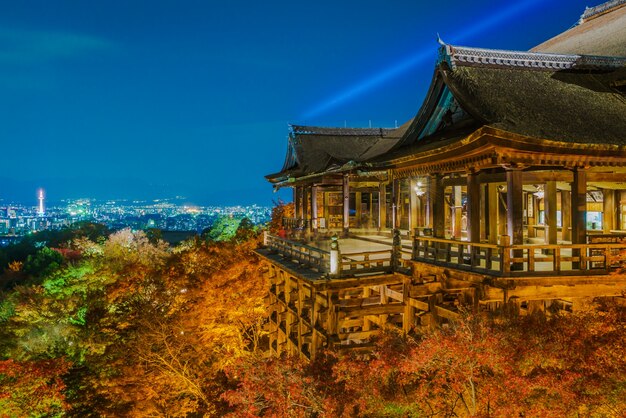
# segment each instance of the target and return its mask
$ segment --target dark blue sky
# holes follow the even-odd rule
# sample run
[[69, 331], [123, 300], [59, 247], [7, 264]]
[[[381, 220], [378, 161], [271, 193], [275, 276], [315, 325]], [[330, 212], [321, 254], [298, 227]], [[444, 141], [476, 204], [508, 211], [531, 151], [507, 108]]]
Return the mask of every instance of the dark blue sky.
[[152, 198], [183, 195], [196, 204], [269, 203], [274, 196], [263, 175], [280, 170], [286, 147], [287, 123], [340, 126], [395, 126], [411, 118], [418, 110], [430, 82], [437, 53], [436, 33], [449, 43], [482, 47], [526, 50], [575, 24], [589, 0], [440, 1], [264, 1], [73, 1], [24, 1], [0, 3], [0, 136], [1, 140], [0, 200], [35, 200], [35, 187], [45, 187], [50, 200], [77, 197], [114, 198]]

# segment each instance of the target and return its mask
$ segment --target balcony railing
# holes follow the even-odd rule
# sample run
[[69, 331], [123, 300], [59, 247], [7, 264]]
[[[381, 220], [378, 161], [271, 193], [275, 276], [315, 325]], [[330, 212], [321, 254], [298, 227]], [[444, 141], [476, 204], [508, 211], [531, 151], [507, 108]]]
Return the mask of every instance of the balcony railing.
[[573, 244], [551, 245], [506, 245], [507, 236], [503, 245], [486, 244], [419, 236], [414, 238], [413, 260], [454, 267], [459, 269], [499, 276], [581, 275], [596, 274], [606, 274], [620, 265], [620, 253], [626, 250], [626, 244]]
[[392, 255], [394, 249], [363, 252], [340, 253], [338, 245], [329, 251], [321, 249], [298, 242], [274, 236], [267, 234], [265, 240], [266, 247], [276, 252], [288, 260], [296, 263], [301, 266], [331, 277], [348, 277], [360, 274], [390, 272], [393, 270]]
[[285, 229], [290, 230], [302, 230], [307, 228], [308, 226], [308, 219], [294, 218], [283, 218], [282, 221], [282, 225]]
[[338, 278], [370, 273], [398, 272], [409, 273], [406, 261], [413, 260], [489, 275], [503, 277], [607, 274], [621, 266], [626, 250], [626, 244], [621, 243], [542, 245], [507, 245], [508, 236], [501, 237], [502, 245], [479, 243], [422, 236], [414, 236], [411, 254], [397, 242], [383, 250], [351, 252], [341, 252], [336, 237], [329, 251], [275, 236], [266, 235], [266, 247], [291, 261], [329, 277]]

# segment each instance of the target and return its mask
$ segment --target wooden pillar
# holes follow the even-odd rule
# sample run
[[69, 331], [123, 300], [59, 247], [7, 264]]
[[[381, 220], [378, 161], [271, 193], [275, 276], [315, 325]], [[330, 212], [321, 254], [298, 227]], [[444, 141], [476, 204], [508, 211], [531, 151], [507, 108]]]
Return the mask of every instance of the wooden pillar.
[[544, 237], [546, 245], [547, 244], [553, 245], [557, 243], [557, 192], [556, 181], [547, 181], [545, 185], [544, 203], [545, 207], [545, 228], [546, 226]]
[[619, 229], [616, 226], [616, 206], [615, 191], [608, 189], [603, 189], [603, 222], [602, 220], [603, 227], [603, 231], [606, 235], [612, 230]]
[[526, 198], [527, 210], [527, 223], [528, 231], [527, 229], [528, 238], [533, 238], [537, 236], [536, 230], [533, 226], [537, 224], [537, 216], [536, 218], [537, 208], [536, 198], [534, 193], [528, 193]]
[[410, 293], [411, 283], [410, 279], [405, 279], [403, 282], [403, 302], [405, 306], [403, 316], [403, 331], [406, 335], [410, 332], [414, 325], [415, 312], [415, 308], [410, 304]]
[[409, 185], [409, 192], [410, 200], [409, 198], [410, 205], [409, 226], [409, 230], [413, 234], [414, 228], [419, 227], [418, 219], [420, 218], [419, 213], [420, 209], [419, 204], [419, 199], [416, 193], [417, 183], [417, 179], [411, 179]]
[[[573, 174], [573, 181], [571, 185], [571, 207], [572, 237], [572, 244], [582, 244], [586, 243], [586, 208], [587, 204], [586, 199], [586, 172], [582, 169], [574, 169]], [[572, 268], [586, 270], [586, 262], [572, 262]], [[573, 249], [572, 252], [573, 257], [579, 257], [584, 258], [585, 254], [578, 249]]]
[[426, 190], [425, 197], [426, 201], [424, 217], [425, 217], [424, 224], [425, 228], [433, 228], [432, 209], [432, 196], [430, 192], [431, 188], [431, 176], [428, 176], [426, 182], [426, 186], [425, 184]]
[[442, 181], [443, 177], [441, 174], [433, 174], [431, 178], [429, 191], [432, 210], [433, 228], [433, 236], [439, 238], [445, 238], [445, 195]]
[[565, 241], [571, 241], [571, 192], [566, 190], [561, 190], [561, 209], [562, 231], [562, 239]]
[[[506, 170], [507, 190], [507, 235], [510, 236], [512, 245], [516, 245], [523, 244], [523, 203], [522, 180], [522, 170], [517, 168], [512, 168]], [[511, 264], [511, 270], [523, 270], [523, 263], [516, 262]], [[516, 249], [513, 253], [513, 257], [518, 258], [522, 256], [522, 251]]]
[[379, 196], [378, 203], [379, 201], [378, 208], [379, 213], [378, 220], [378, 227], [379, 231], [385, 229], [386, 229], [386, 215], [387, 211], [386, 200], [386, 183], [379, 183]]
[[311, 231], [315, 234], [318, 230], [318, 204], [317, 200], [318, 194], [318, 186], [312, 186], [311, 189]]
[[361, 222], [362, 218], [362, 203], [361, 201], [362, 197], [362, 193], [360, 192], [355, 192], [355, 217], [356, 221], [355, 224], [357, 228], [362, 228]]
[[343, 180], [342, 192], [343, 196], [343, 233], [347, 236], [349, 232], [349, 198], [350, 194], [349, 187], [349, 175], [344, 173]]
[[398, 217], [399, 211], [400, 199], [399, 180], [395, 178], [392, 183], [392, 230], [398, 229], [399, 225], [399, 221]]
[[572, 243], [577, 244], [585, 243], [586, 239], [586, 172], [581, 169], [575, 169], [573, 173], [573, 181], [571, 187], [571, 205], [572, 239]]
[[499, 233], [498, 228], [498, 209], [500, 205], [498, 187], [496, 183], [489, 183], [487, 187], [487, 201], [488, 209], [487, 213], [488, 227], [488, 242], [491, 244], [497, 244], [498, 240]]
[[507, 229], [508, 225], [507, 216], [507, 205], [505, 199], [502, 195], [503, 194], [499, 189], [497, 194], [498, 208], [498, 235], [507, 235]]
[[481, 218], [480, 213], [481, 193], [481, 189], [477, 174], [471, 171], [467, 176], [467, 224], [468, 242], [480, 242]]
[[480, 194], [480, 217], [479, 215], [480, 221], [480, 241], [483, 242], [487, 240], [488, 229], [487, 228], [487, 217], [488, 213], [487, 198], [488, 188], [486, 184], [479, 184]]
[[452, 238], [459, 240], [462, 238], [462, 190], [461, 186], [453, 186], [453, 193], [454, 205], [452, 221], [453, 226], [452, 231]]
[[303, 186], [302, 189], [302, 218], [305, 222], [305, 226], [309, 227], [306, 225], [306, 221], [309, 217], [310, 212], [309, 201], [309, 186]]
[[295, 214], [297, 219], [301, 219], [303, 218], [302, 213], [303, 208], [302, 201], [302, 193], [303, 187], [301, 186], [297, 186], [293, 189], [295, 189]]

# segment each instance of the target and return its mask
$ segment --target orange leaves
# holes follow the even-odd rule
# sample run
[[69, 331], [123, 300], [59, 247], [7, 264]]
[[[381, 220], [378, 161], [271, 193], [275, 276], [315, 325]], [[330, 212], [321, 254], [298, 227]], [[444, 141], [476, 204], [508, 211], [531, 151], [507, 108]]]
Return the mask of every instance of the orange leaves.
[[65, 388], [62, 377], [68, 370], [71, 364], [63, 359], [55, 359], [53, 360], [20, 362], [12, 360], [0, 361], [0, 415], [20, 417], [33, 416], [56, 416], [69, 409], [69, 405], [66, 402], [63, 392]]

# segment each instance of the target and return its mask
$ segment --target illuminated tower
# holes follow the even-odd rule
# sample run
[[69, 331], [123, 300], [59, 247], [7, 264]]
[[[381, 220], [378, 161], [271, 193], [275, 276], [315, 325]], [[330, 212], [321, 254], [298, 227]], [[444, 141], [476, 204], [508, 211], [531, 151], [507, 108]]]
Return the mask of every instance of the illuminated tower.
[[44, 215], [44, 191], [43, 189], [39, 189], [38, 194], [38, 200], [39, 204], [38, 205], [38, 216], [43, 217]]

